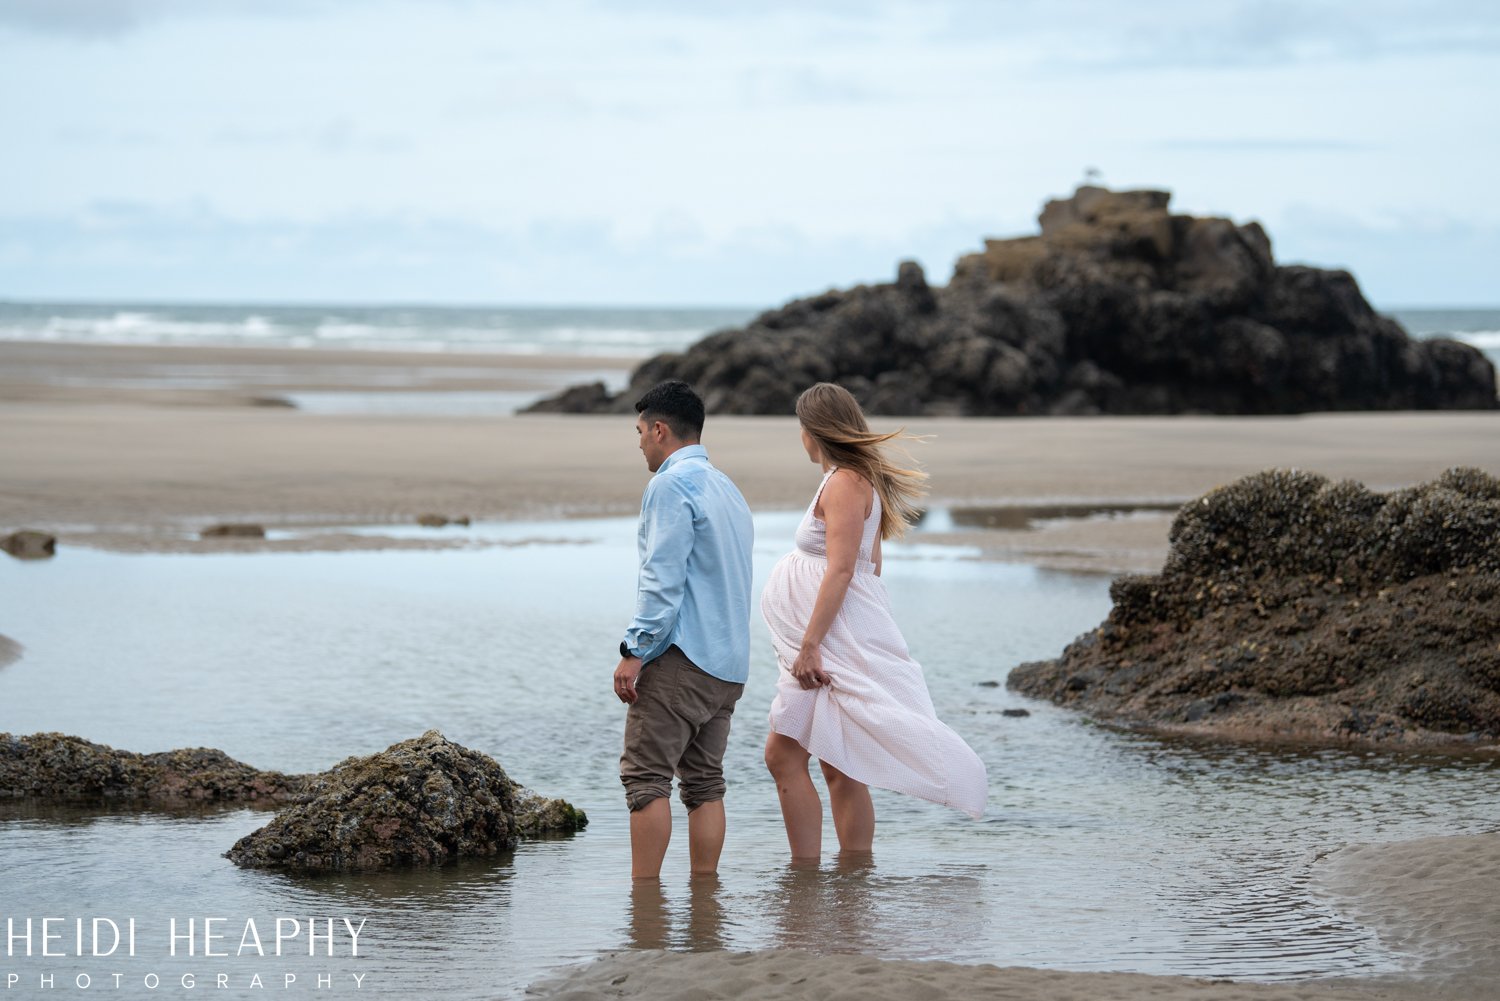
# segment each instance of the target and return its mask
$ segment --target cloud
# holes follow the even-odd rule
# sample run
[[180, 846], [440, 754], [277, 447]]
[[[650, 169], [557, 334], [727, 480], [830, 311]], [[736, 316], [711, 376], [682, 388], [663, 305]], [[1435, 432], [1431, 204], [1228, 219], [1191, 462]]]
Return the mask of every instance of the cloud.
[[947, 12], [934, 32], [951, 42], [1044, 39], [1043, 50], [1051, 53], [1043, 67], [1049, 73], [1167, 69], [1229, 69], [1340, 61], [1362, 61], [1405, 56], [1455, 54], [1491, 54], [1500, 52], [1500, 7], [1485, 0], [1443, 0], [1417, 5], [1399, 0], [1363, 0], [1312, 4], [1294, 0], [1246, 0], [1207, 4], [1192, 0], [1156, 0], [1150, 3], [1120, 4], [1098, 0], [1023, 0], [1002, 4], [957, 1], [938, 9]]
[[47, 0], [0, 0], [0, 25], [27, 31], [86, 39], [104, 38], [123, 34], [138, 27], [149, 15], [150, 9], [165, 6], [160, 0]]
[[318, 125], [278, 128], [258, 128], [232, 127], [219, 130], [211, 136], [211, 142], [227, 147], [278, 148], [295, 145], [331, 154], [369, 154], [382, 155], [409, 151], [416, 145], [410, 138], [393, 133], [368, 131], [359, 127], [347, 118], [335, 118]]
[[299, 15], [317, 11], [333, 4], [338, 0], [0, 0], [0, 27], [46, 35], [90, 41], [118, 38], [158, 23], [187, 18]]
[[666, 213], [652, 231], [637, 238], [625, 237], [608, 217], [578, 217], [502, 227], [458, 219], [349, 214], [316, 222], [232, 220], [202, 203], [163, 207], [128, 201], [98, 202], [80, 214], [0, 217], [0, 259], [6, 263], [0, 297], [30, 299], [206, 300], [308, 302], [389, 302], [748, 305], [765, 307], [832, 287], [893, 280], [899, 259], [921, 259], [937, 284], [946, 280], [957, 254], [979, 248], [983, 227], [973, 220], [948, 219], [900, 236], [880, 239], [848, 235], [816, 237], [791, 224], [745, 228], [712, 240], [695, 219], [680, 213]]
[[1318, 138], [1179, 138], [1161, 140], [1151, 144], [1152, 148], [1175, 152], [1231, 153], [1235, 154], [1340, 153], [1365, 153], [1380, 149], [1379, 144]]
[[74, 126], [57, 129], [53, 135], [57, 142], [65, 146], [80, 147], [142, 148], [160, 146], [164, 141], [161, 133], [150, 129], [109, 127], [86, 129]]
[[1455, 218], [1447, 215], [1411, 212], [1391, 213], [1382, 218], [1366, 219], [1312, 205], [1291, 205], [1272, 227], [1277, 259], [1281, 263], [1306, 262], [1317, 266], [1350, 269], [1371, 301], [1384, 310], [1404, 306], [1500, 306], [1500, 292], [1493, 283], [1494, 263], [1500, 260], [1500, 224]]
[[847, 76], [837, 75], [813, 64], [758, 66], [741, 71], [740, 82], [744, 105], [752, 107], [793, 105], [797, 106], [820, 105], [859, 104], [886, 99], [890, 96]]

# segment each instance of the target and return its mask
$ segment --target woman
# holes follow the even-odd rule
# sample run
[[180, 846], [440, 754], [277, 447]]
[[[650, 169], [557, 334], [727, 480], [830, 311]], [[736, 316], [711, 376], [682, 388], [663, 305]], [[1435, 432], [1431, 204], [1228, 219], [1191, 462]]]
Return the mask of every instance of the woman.
[[925, 474], [895, 465], [881, 447], [905, 436], [903, 432], [873, 434], [852, 394], [837, 385], [822, 382], [803, 392], [796, 404], [803, 444], [811, 461], [825, 469], [823, 480], [796, 532], [796, 548], [775, 566], [762, 599], [762, 612], [770, 628], [781, 668], [764, 760], [775, 778], [793, 859], [815, 859], [821, 854], [822, 803], [808, 773], [809, 757], [817, 756], [826, 780], [841, 852], [871, 852], [875, 823], [870, 784], [913, 795], [981, 816], [988, 793], [984, 765], [963, 740], [936, 718], [919, 663], [912, 660], [893, 618], [881, 575], [881, 539], [898, 538], [915, 519]]

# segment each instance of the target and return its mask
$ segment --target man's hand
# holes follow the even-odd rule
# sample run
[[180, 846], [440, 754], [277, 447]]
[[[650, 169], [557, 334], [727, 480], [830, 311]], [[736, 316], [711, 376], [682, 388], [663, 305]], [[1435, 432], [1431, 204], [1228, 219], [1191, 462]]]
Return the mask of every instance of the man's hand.
[[627, 704], [634, 704], [637, 700], [636, 682], [642, 667], [642, 662], [638, 657], [623, 657], [619, 662], [614, 672], [614, 692], [621, 701]]
[[791, 672], [804, 690], [810, 690], [829, 685], [832, 681], [822, 667], [821, 653], [819, 647], [803, 647], [791, 667]]

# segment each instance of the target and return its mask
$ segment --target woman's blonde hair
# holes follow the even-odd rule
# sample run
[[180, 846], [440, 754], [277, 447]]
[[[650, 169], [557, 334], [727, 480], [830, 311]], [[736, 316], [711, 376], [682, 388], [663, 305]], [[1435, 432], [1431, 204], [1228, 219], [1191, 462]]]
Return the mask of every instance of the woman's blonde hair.
[[856, 472], [871, 482], [881, 499], [880, 533], [882, 539], [900, 538], [922, 515], [916, 503], [925, 493], [926, 472], [897, 465], [888, 454], [888, 446], [893, 442], [923, 440], [900, 429], [889, 433], [872, 432], [857, 401], [845, 388], [826, 382], [813, 385], [799, 396], [795, 410], [801, 426], [818, 444], [826, 463]]

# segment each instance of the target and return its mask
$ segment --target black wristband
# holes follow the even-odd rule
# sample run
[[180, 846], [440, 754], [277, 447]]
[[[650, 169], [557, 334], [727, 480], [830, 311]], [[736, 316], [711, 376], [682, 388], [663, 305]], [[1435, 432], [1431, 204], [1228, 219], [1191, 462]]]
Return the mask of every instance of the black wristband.
[[627, 645], [626, 641], [622, 640], [619, 646], [619, 650], [621, 658], [629, 658], [633, 656]]

